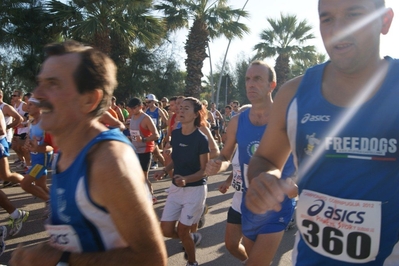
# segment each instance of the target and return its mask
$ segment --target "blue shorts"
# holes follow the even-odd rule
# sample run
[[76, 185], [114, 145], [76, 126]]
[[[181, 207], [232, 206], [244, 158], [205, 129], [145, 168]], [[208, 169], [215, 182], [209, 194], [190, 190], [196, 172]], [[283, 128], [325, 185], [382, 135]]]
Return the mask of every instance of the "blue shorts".
[[47, 175], [47, 167], [43, 166], [45, 165], [35, 164], [29, 170], [27, 174], [37, 179], [41, 178], [43, 175]]
[[6, 138], [4, 136], [4, 138], [0, 140], [0, 158], [8, 157], [10, 156], [9, 151], [9, 146]]
[[31, 153], [31, 158], [32, 166], [27, 173], [29, 175], [37, 179], [44, 175], [47, 175], [47, 168], [49, 167], [51, 160], [52, 152], [48, 152], [50, 153]]
[[293, 199], [286, 198], [282, 204], [282, 209], [278, 212], [273, 211], [269, 211], [264, 214], [254, 214], [249, 210], [247, 208], [245, 204], [245, 195], [243, 195], [243, 199], [241, 207], [242, 215], [242, 229], [243, 235], [254, 242], [259, 234], [263, 234], [274, 233], [284, 231], [291, 219], [294, 212], [295, 207], [293, 203]]

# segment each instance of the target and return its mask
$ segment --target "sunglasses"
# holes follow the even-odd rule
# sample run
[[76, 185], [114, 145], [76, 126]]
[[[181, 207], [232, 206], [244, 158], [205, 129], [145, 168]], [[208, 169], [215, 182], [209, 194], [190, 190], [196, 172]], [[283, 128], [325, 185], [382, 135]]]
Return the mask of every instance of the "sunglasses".
[[13, 97], [19, 97], [19, 95], [10, 95]]

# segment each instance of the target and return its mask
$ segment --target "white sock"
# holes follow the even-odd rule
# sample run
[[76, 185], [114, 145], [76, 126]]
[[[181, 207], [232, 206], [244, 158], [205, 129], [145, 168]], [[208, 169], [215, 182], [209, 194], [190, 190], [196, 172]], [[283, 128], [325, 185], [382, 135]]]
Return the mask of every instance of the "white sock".
[[10, 214], [10, 215], [12, 219], [16, 219], [20, 217], [20, 213], [18, 209], [14, 209], [16, 210]]
[[244, 266], [245, 264], [246, 263], [248, 259], [245, 260], [240, 262], [243, 264]]

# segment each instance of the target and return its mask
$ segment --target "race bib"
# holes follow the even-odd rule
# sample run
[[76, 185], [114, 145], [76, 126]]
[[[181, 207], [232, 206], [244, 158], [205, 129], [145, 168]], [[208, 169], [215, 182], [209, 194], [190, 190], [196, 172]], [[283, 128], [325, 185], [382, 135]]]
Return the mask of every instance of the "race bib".
[[139, 130], [130, 130], [130, 134], [132, 142], [133, 141], [137, 141], [137, 136], [140, 136], [140, 134]]
[[241, 192], [243, 189], [242, 178], [241, 174], [241, 170], [238, 169], [236, 170], [233, 169], [233, 175], [232, 182], [231, 186], [237, 191]]
[[64, 251], [75, 252], [80, 253], [82, 250], [79, 238], [76, 232], [73, 228], [72, 226], [66, 225], [52, 225], [46, 224], [45, 227], [50, 236], [50, 243], [52, 246]]
[[299, 198], [296, 212], [297, 226], [305, 242], [312, 250], [321, 255], [337, 260], [350, 263], [365, 263], [375, 260], [379, 250], [381, 222], [381, 202], [337, 198], [327, 195], [307, 190], [303, 190]]

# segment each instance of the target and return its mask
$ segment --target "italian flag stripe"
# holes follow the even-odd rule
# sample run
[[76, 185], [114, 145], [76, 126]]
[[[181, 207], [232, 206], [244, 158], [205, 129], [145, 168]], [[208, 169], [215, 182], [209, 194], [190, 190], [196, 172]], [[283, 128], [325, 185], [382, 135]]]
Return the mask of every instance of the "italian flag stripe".
[[369, 156], [365, 156], [347, 155], [326, 155], [327, 158], [346, 158], [357, 159], [368, 160], [385, 161], [396, 161], [396, 158], [374, 157]]

